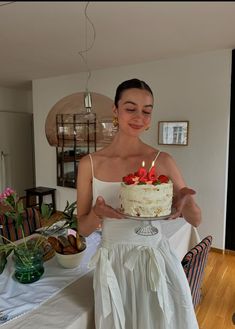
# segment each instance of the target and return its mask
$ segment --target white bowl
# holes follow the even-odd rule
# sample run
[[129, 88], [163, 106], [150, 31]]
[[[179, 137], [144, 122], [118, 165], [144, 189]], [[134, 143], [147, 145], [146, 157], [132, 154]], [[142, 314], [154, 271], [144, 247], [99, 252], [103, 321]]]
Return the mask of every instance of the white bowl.
[[85, 253], [86, 249], [86, 247], [84, 250], [78, 253], [74, 254], [65, 254], [55, 253], [56, 259], [59, 265], [60, 265], [64, 268], [75, 268], [79, 266]]

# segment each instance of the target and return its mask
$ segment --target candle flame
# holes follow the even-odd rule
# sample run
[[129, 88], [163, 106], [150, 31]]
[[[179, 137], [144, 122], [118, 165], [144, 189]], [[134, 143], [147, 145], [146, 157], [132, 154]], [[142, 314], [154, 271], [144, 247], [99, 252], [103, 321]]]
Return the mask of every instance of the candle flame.
[[151, 168], [150, 166], [149, 171], [153, 168], [154, 168], [155, 164], [155, 161], [152, 161]]
[[145, 167], [145, 161], [142, 161], [142, 167]]

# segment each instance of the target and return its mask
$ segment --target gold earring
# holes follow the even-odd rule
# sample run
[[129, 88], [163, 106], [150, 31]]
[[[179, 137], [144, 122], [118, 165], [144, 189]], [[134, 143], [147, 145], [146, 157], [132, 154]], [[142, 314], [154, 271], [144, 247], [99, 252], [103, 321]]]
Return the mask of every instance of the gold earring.
[[114, 116], [112, 122], [114, 127], [118, 127], [119, 126], [118, 119], [116, 116]]
[[146, 131], [149, 130], [150, 127], [148, 127], [144, 130]]

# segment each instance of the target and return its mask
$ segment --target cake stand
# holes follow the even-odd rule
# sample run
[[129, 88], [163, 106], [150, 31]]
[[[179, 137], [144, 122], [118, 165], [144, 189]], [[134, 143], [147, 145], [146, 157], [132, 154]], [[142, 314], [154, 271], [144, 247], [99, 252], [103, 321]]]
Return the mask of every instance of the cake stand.
[[168, 218], [172, 215], [171, 214], [163, 216], [155, 217], [144, 217], [134, 216], [127, 214], [123, 213], [120, 209], [119, 212], [120, 213], [127, 219], [133, 219], [131, 220], [139, 221], [140, 223], [135, 229], [135, 233], [139, 235], [148, 236], [156, 235], [158, 233], [158, 229], [154, 226], [152, 225], [152, 221], [169, 219]]

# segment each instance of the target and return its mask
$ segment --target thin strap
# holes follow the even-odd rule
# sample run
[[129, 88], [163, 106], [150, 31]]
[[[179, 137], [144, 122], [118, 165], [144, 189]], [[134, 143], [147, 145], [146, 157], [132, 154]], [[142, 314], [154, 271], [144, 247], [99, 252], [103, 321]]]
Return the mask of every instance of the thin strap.
[[91, 163], [92, 177], [94, 177], [94, 173], [93, 162], [91, 154], [88, 154], [90, 158]]
[[159, 151], [153, 161], [155, 162], [160, 154], [162, 152], [160, 151]]

